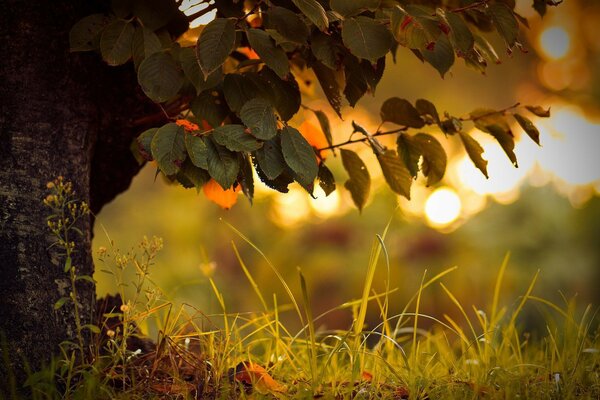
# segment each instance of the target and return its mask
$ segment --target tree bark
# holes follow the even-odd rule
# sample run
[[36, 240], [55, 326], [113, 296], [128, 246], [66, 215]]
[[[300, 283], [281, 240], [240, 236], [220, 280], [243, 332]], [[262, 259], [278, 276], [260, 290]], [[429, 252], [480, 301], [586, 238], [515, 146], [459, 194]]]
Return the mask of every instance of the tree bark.
[[[129, 149], [130, 143], [145, 127], [134, 127], [129, 123], [138, 116], [155, 110], [140, 94], [131, 65], [112, 69], [102, 64], [96, 54], [69, 54], [68, 31], [79, 18], [97, 11], [90, 1], [13, 0], [3, 2], [0, 17], [0, 41], [2, 45], [0, 75], [0, 331], [6, 342], [0, 348], [0, 398], [13, 381], [20, 387], [25, 376], [25, 362], [33, 370], [38, 369], [58, 352], [58, 345], [65, 340], [74, 340], [75, 330], [72, 304], [55, 312], [52, 307], [58, 299], [69, 294], [69, 277], [63, 270], [64, 261], [49, 247], [53, 241], [46, 224], [48, 209], [41, 203], [47, 194], [46, 183], [61, 175], [66, 179], [72, 181], [79, 200], [87, 202], [95, 212], [127, 187], [139, 168]], [[79, 274], [93, 275], [91, 248], [93, 216], [78, 226], [85, 234], [77, 240], [75, 263]], [[92, 322], [95, 297], [95, 286], [82, 280], [78, 285], [79, 300], [82, 304], [82, 324]]]

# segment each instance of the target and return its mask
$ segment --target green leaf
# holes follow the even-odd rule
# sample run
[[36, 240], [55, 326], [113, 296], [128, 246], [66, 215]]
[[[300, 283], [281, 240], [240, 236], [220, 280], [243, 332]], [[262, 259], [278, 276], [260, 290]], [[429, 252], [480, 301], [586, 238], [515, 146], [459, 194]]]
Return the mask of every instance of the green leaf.
[[444, 176], [447, 164], [447, 155], [440, 143], [432, 136], [424, 133], [420, 133], [414, 136], [414, 139], [420, 149], [423, 156], [422, 172], [427, 178], [427, 186], [430, 186], [440, 181]]
[[54, 304], [53, 309], [56, 310], [57, 310], [63, 307], [67, 301], [70, 301], [70, 298], [66, 297], [62, 297]]
[[178, 10], [178, 6], [175, 2], [160, 0], [135, 0], [133, 3], [133, 14], [140, 19], [143, 25], [150, 30], [155, 31], [165, 26], [170, 22], [174, 20], [178, 15], [183, 16], [183, 14]]
[[144, 27], [138, 26], [135, 30], [132, 43], [132, 51], [133, 59], [136, 70], [138, 69], [143, 60], [153, 54], [162, 50], [162, 45], [157, 35], [150, 30]]
[[282, 151], [279, 137], [264, 142], [262, 148], [257, 150], [254, 154], [257, 162], [260, 168], [264, 173], [267, 179], [273, 180], [279, 176], [283, 172], [286, 167], [286, 163]]
[[319, 30], [324, 31], [328, 28], [329, 23], [327, 15], [324, 9], [318, 1], [314, 0], [291, 0], [300, 10]]
[[540, 145], [539, 138], [540, 134], [539, 131], [532, 122], [531, 120], [517, 113], [514, 113], [513, 116], [519, 124], [527, 134], [536, 144]]
[[327, 116], [323, 111], [319, 110], [312, 110], [315, 114], [319, 122], [321, 128], [325, 136], [329, 146], [333, 146], [333, 140], [332, 136], [330, 123], [328, 118]]
[[319, 31], [314, 31], [310, 38], [311, 44], [310, 48], [316, 59], [329, 68], [333, 70], [337, 69], [338, 59], [338, 50], [333, 35], [327, 35]]
[[229, 113], [229, 109], [221, 92], [217, 91], [207, 90], [201, 93], [191, 102], [190, 107], [195, 117], [199, 120], [206, 120], [210, 126], [220, 126]]
[[100, 334], [101, 332], [100, 328], [97, 326], [93, 324], [86, 324], [81, 327], [82, 331], [84, 329], [90, 330], [92, 333], [96, 334]]
[[342, 26], [342, 39], [345, 46], [356, 56], [360, 58], [375, 62], [380, 58], [385, 56], [390, 49], [392, 41], [392, 37], [388, 28], [371, 18], [363, 16], [359, 16], [355, 18], [346, 19]]
[[412, 182], [412, 177], [402, 161], [394, 150], [387, 150], [383, 153], [376, 155], [379, 162], [385, 179], [391, 189], [395, 192], [409, 199], [410, 199], [410, 189]]
[[399, 156], [413, 178], [416, 178], [419, 170], [419, 162], [422, 154], [422, 150], [418, 141], [416, 141], [414, 137], [405, 133], [401, 133], [397, 139], [397, 147]]
[[240, 169], [238, 182], [240, 183], [242, 190], [252, 206], [254, 195], [254, 184], [252, 163], [248, 154], [240, 154]]
[[381, 107], [380, 114], [383, 122], [392, 122], [399, 125], [408, 127], [417, 128], [422, 128], [425, 124], [416, 108], [412, 106], [412, 104], [406, 100], [397, 97], [393, 97], [386, 100]]
[[126, 63], [132, 56], [132, 45], [135, 29], [132, 23], [121, 20], [116, 20], [108, 25], [102, 32], [100, 40], [100, 48], [103, 60], [110, 65], [115, 66]]
[[518, 168], [518, 164], [516, 156], [514, 153], [514, 146], [515, 148], [514, 138], [510, 129], [505, 129], [501, 126], [497, 125], [491, 125], [487, 127], [488, 132], [496, 139], [514, 166]]
[[336, 72], [317, 61], [312, 66], [316, 76], [327, 99], [334, 110], [341, 119], [341, 112], [342, 98], [340, 93], [341, 89], [336, 78]]
[[191, 134], [185, 134], [185, 146], [190, 160], [194, 165], [203, 169], [208, 169], [207, 161], [208, 153], [207, 146], [203, 137], [195, 136]]
[[262, 84], [256, 80], [251, 79], [249, 75], [233, 74], [226, 74], [223, 85], [223, 90], [226, 101], [232, 111], [239, 113], [244, 104], [250, 100], [259, 97], [268, 100], [270, 96], [269, 89], [265, 83]]
[[67, 256], [64, 267], [64, 272], [69, 272], [71, 270], [72, 266], [72, 260], [70, 256]]
[[76, 281], [80, 281], [81, 280], [86, 281], [90, 283], [95, 284], [96, 283], [94, 279], [91, 276], [87, 275], [78, 275], [75, 279]]
[[240, 168], [238, 158], [236, 153], [229, 150], [224, 147], [219, 145], [211, 140], [207, 140], [208, 162], [208, 171], [212, 178], [214, 178], [224, 190], [230, 189], [236, 180]]
[[364, 163], [355, 152], [345, 149], [340, 150], [343, 165], [350, 178], [345, 182], [344, 186], [351, 194], [353, 201], [357, 208], [361, 211], [366, 203], [370, 190], [370, 175]]
[[447, 12], [439, 7], [436, 11], [437, 14], [444, 23], [447, 24], [450, 30], [450, 38], [456, 49], [459, 53], [465, 54], [473, 48], [474, 44], [474, 38], [472, 33], [465, 21], [459, 13]]
[[101, 34], [103, 30], [113, 19], [103, 14], [93, 14], [88, 16], [87, 16], [75, 23], [69, 33], [69, 39], [70, 51], [74, 52], [95, 50], [99, 48]]
[[313, 182], [318, 173], [318, 166], [316, 156], [312, 147], [300, 133], [292, 127], [287, 126], [282, 130], [281, 137], [281, 142], [282, 152], [287, 165], [298, 175], [302, 183], [307, 185]]
[[262, 68], [259, 74], [260, 77], [270, 89], [272, 92], [272, 97], [271, 104], [274, 105], [280, 117], [283, 121], [287, 121], [293, 117], [299, 110], [301, 102], [301, 97], [298, 84], [291, 74], [288, 79], [284, 80], [280, 78], [277, 74], [267, 67], [268, 68]]
[[454, 51], [450, 42], [446, 36], [440, 35], [436, 41], [429, 47], [420, 51], [424, 59], [438, 71], [442, 78], [449, 70], [454, 63], [455, 58]]
[[327, 196], [333, 192], [336, 188], [335, 179], [331, 171], [327, 168], [323, 162], [319, 166], [318, 175], [319, 185]]
[[193, 164], [189, 157], [183, 164], [177, 175], [177, 180], [181, 183], [183, 187], [188, 188], [194, 187], [198, 190], [207, 182], [210, 180], [210, 176], [206, 169], [197, 166]]
[[150, 161], [153, 159], [152, 156], [151, 143], [154, 136], [158, 130], [158, 128], [150, 128], [139, 135], [136, 140], [137, 144], [137, 148], [142, 158], [146, 161]]
[[513, 47], [517, 43], [519, 30], [518, 26], [518, 22], [512, 10], [505, 4], [498, 2], [494, 2], [486, 8], [487, 13], [491, 18], [496, 29], [506, 43], [509, 49]]
[[262, 143], [258, 142], [253, 136], [246, 132], [244, 125], [228, 124], [215, 128], [211, 136], [219, 144], [234, 152], [238, 152], [242, 151], [249, 152], [259, 149], [262, 145]]
[[285, 7], [271, 6], [265, 14], [265, 24], [269, 29], [274, 29], [285, 38], [293, 42], [301, 44], [306, 44], [309, 33], [308, 27], [298, 15]]
[[251, 47], [260, 56], [261, 60], [265, 63], [282, 78], [286, 76], [289, 72], [289, 65], [287, 55], [281, 48], [277, 46], [266, 31], [257, 29], [249, 29], [247, 32], [247, 37]]
[[169, 123], [158, 129], [151, 143], [152, 156], [157, 163], [161, 171], [166, 175], [172, 175], [176, 174], [186, 157], [185, 138], [184, 128], [173, 123]]
[[534, 0], [533, 3], [533, 7], [538, 13], [542, 18], [546, 13], [547, 9], [547, 5], [546, 1], [548, 0]]
[[436, 108], [434, 104], [424, 99], [418, 99], [415, 104], [415, 107], [421, 116], [430, 116], [435, 123], [440, 124], [440, 120], [439, 115]]
[[205, 77], [222, 66], [225, 61], [233, 50], [235, 46], [236, 35], [235, 30], [235, 19], [216, 18], [207, 25], [203, 30], [197, 42], [196, 51], [196, 55], [203, 73]]
[[138, 72], [138, 81], [144, 92], [150, 99], [158, 103], [170, 100], [177, 95], [184, 82], [184, 78], [180, 68], [170, 54], [162, 52], [152, 54], [141, 63]]
[[459, 135], [463, 144], [468, 155], [475, 165], [483, 174], [488, 179], [487, 166], [488, 162], [482, 157], [483, 149], [479, 143], [469, 135], [459, 130]]
[[[344, 94], [351, 107], [354, 107], [356, 104], [368, 90], [369, 86], [365, 78], [361, 64], [361, 60], [354, 56], [349, 54], [344, 59], [344, 69], [346, 85], [344, 89]], [[362, 60], [367, 63], [371, 62], [367, 60]]]
[[205, 90], [213, 88], [219, 85], [223, 78], [222, 69], [218, 68], [207, 77], [205, 77], [201, 70], [196, 57], [194, 49], [187, 47], [189, 48], [183, 48], [179, 50], [179, 58], [184, 73], [186, 77], [194, 86], [198, 94]]
[[392, 10], [390, 17], [390, 22], [391, 30], [397, 42], [401, 45], [411, 49], [423, 50], [429, 47], [437, 40], [441, 33], [438, 22], [422, 9], [415, 7], [410, 9], [411, 13], [399, 6], [395, 6]]
[[544, 118], [550, 117], [550, 109], [551, 108], [545, 109], [540, 106], [534, 106], [528, 105], [524, 107], [529, 111], [535, 115], [539, 117]]
[[361, 13], [368, 10], [371, 11], [375, 11], [379, 7], [381, 0], [330, 0], [330, 5], [332, 10], [336, 12], [345, 17], [353, 16]]
[[277, 119], [272, 106], [268, 101], [260, 98], [255, 98], [245, 103], [240, 110], [240, 117], [242, 121], [247, 127], [251, 129], [252, 134], [256, 137], [263, 140], [268, 140], [274, 137], [277, 133]]

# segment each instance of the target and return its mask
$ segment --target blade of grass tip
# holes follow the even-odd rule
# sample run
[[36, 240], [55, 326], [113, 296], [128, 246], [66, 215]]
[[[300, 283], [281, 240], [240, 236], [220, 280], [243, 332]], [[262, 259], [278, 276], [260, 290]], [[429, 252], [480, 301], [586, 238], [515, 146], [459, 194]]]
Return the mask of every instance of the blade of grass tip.
[[473, 339], [477, 344], [478, 351], [480, 356], [480, 345], [478, 339], [477, 341], [478, 336], [471, 321], [466, 312], [458, 300], [444, 284], [440, 282], [439, 284], [451, 300], [456, 306], [459, 310], [463, 316], [468, 325], [473, 337]]
[[229, 324], [225, 305], [223, 296], [222, 295], [219, 291], [213, 279], [209, 277], [209, 281], [217, 299], [221, 307], [223, 314], [224, 325], [226, 337], [229, 337], [230, 330], [229, 329]]
[[220, 220], [227, 225], [232, 231], [248, 244], [264, 259], [267, 264], [275, 274], [278, 279], [286, 291], [292, 302], [300, 320], [301, 324], [304, 325], [304, 320], [299, 306], [291, 290], [279, 272], [264, 253], [251, 241], [237, 229], [232, 225], [222, 219]]
[[504, 274], [510, 258], [510, 252], [507, 252], [504, 258], [498, 273], [495, 284], [493, 299], [492, 306], [490, 323], [495, 325], [497, 322], [497, 309], [499, 300], [500, 290], [503, 279]]
[[519, 305], [513, 314], [509, 323], [509, 326], [514, 326], [517, 317], [521, 311], [528, 299], [532, 292], [539, 275], [540, 271], [539, 269], [538, 269], [533, 278], [528, 288]]
[[305, 279], [299, 267], [297, 269], [299, 275], [303, 299], [309, 333], [310, 344], [308, 348], [310, 356], [311, 382], [311, 386], [314, 394], [316, 389], [317, 364], [316, 359], [316, 354], [317, 350], [316, 339], [312, 309]]
[[[411, 351], [411, 358], [413, 361], [413, 366], [417, 366], [417, 337], [418, 321], [421, 296], [425, 279], [428, 270], [425, 270], [417, 293], [417, 297], [416, 301], [414, 321], [413, 328], [413, 333]], [[411, 366], [407, 365], [409, 372], [411, 371]]]
[[380, 243], [384, 256], [386, 268], [386, 275], [385, 292], [383, 308], [381, 310], [381, 319], [385, 322], [384, 327], [386, 335], [391, 336], [392, 332], [391, 328], [389, 325], [387, 317], [389, 306], [389, 304], [390, 278], [391, 280], [389, 255], [385, 246], [383, 239], [380, 235], [376, 236]]
[[236, 257], [243, 271], [260, 301], [265, 311], [268, 312], [268, 307], [264, 298], [260, 290], [258, 285], [250, 273], [246, 265], [242, 259], [236, 246], [233, 240], [231, 244], [234, 251]]

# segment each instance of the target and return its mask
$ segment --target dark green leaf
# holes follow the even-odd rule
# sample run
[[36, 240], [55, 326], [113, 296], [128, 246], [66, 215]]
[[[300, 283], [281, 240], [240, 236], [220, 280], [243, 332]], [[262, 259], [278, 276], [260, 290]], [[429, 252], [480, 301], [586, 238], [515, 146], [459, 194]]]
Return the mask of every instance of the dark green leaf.
[[208, 168], [207, 161], [207, 146], [203, 137], [195, 136], [191, 134], [185, 134], [185, 144], [190, 161], [196, 166], [206, 170]]
[[[368, 91], [369, 87], [364, 75], [363, 70], [360, 64], [360, 60], [356, 57], [348, 53], [344, 60], [344, 69], [346, 85], [344, 89], [344, 94], [351, 107], [354, 107], [356, 104], [364, 95]], [[362, 60], [365, 62], [370, 63], [368, 60]]]
[[316, 25], [319, 30], [324, 31], [328, 28], [329, 23], [326, 12], [319, 2], [315, 0], [291, 0], [300, 10], [312, 23]]
[[287, 121], [293, 117], [299, 110], [301, 101], [301, 96], [297, 82], [291, 74], [284, 80], [281, 78], [269, 68], [263, 68], [259, 73], [260, 77], [272, 91], [272, 99], [271, 104], [274, 105], [280, 117], [283, 121]]
[[509, 49], [513, 47], [517, 43], [518, 37], [518, 22], [514, 15], [512, 10], [505, 4], [499, 2], [495, 2], [487, 6], [486, 10], [498, 32], [505, 41]]
[[475, 41], [475, 48], [482, 58], [490, 62], [492, 62], [496, 64], [500, 64], [501, 62], [499, 57], [497, 53], [494, 48], [489, 41], [486, 40], [483, 36], [479, 35], [474, 35]]
[[286, 163], [283, 156], [279, 137], [264, 142], [262, 148], [257, 150], [254, 154], [257, 162], [267, 179], [272, 180], [278, 177], [283, 172], [286, 167]]
[[138, 149], [140, 153], [144, 160], [148, 161], [152, 161], [152, 155], [151, 144], [153, 139], [155, 135], [159, 128], [150, 128], [138, 136], [137, 141], [138, 145]]
[[323, 111], [319, 110], [312, 110], [315, 114], [319, 122], [321, 129], [323, 132], [325, 136], [329, 146], [333, 146], [333, 141], [330, 124], [329, 120], [327, 116]]
[[363, 73], [363, 77], [367, 84], [371, 93], [374, 94], [377, 86], [382, 78], [385, 67], [385, 61], [386, 57], [381, 57], [374, 65], [367, 60], [362, 60], [360, 63], [361, 69]]
[[262, 146], [262, 143], [258, 142], [253, 136], [246, 132], [245, 127], [241, 125], [232, 124], [228, 124], [215, 128], [211, 136], [219, 144], [232, 151], [239, 152], [251, 152], [258, 149]]
[[395, 6], [392, 10], [390, 18], [391, 30], [397, 42], [401, 45], [411, 49], [423, 50], [429, 47], [437, 40], [441, 33], [438, 22], [427, 13], [419, 8], [411, 9], [411, 13], [399, 6]]
[[454, 51], [450, 42], [446, 36], [440, 35], [433, 45], [421, 50], [421, 54], [425, 60], [435, 68], [440, 74], [442, 79], [454, 63], [455, 58]]
[[430, 116], [435, 123], [440, 124], [440, 120], [439, 115], [436, 108], [434, 104], [424, 99], [418, 99], [415, 104], [417, 110], [421, 116]]
[[87, 16], [75, 23], [69, 33], [69, 39], [70, 51], [74, 52], [95, 50], [99, 47], [102, 30], [113, 20], [111, 18], [103, 14], [93, 14], [88, 16]]
[[238, 181], [241, 185], [242, 191], [252, 206], [254, 195], [254, 183], [252, 163], [248, 154], [240, 154], [240, 169]]
[[532, 121], [525, 117], [517, 113], [512, 114], [519, 124], [527, 134], [536, 144], [540, 145], [539, 138], [540, 134], [539, 131], [532, 122]]
[[176, 174], [186, 157], [186, 151], [184, 135], [185, 135], [183, 127], [179, 126], [174, 123], [169, 123], [158, 129], [151, 143], [152, 155], [161, 171], [166, 175], [172, 175]]
[[183, 84], [184, 80], [183, 74], [180, 68], [169, 53], [159, 52], [153, 54], [144, 60], [141, 64], [138, 71], [138, 81], [144, 92], [150, 99], [158, 103], [167, 101], [175, 97], [178, 93]]
[[398, 154], [401, 159], [413, 178], [416, 178], [418, 173], [419, 167], [419, 162], [422, 154], [422, 150], [420, 146], [418, 141], [416, 141], [412, 135], [401, 133], [397, 139], [397, 144]]
[[193, 164], [190, 159], [186, 159], [177, 175], [177, 180], [181, 183], [183, 187], [188, 188], [194, 187], [198, 190], [206, 183], [210, 180], [210, 176], [206, 169], [201, 168]]
[[482, 157], [483, 149], [479, 143], [469, 135], [459, 130], [459, 134], [462, 142], [468, 155], [478, 169], [483, 173], [486, 178], [488, 178], [487, 170], [487, 166], [488, 162]]
[[410, 199], [410, 189], [412, 182], [412, 178], [409, 172], [394, 150], [387, 150], [383, 153], [376, 155], [379, 162], [385, 179], [391, 189], [395, 192], [409, 199]]
[[514, 146], [515, 148], [514, 138], [510, 129], [506, 130], [502, 126], [496, 125], [488, 125], [487, 128], [488, 132], [496, 139], [501, 146], [504, 151], [509, 158], [512, 164], [516, 167], [518, 167], [518, 164], [516, 156], [514, 153]]
[[135, 0], [133, 6], [133, 12], [135, 16], [141, 20], [144, 26], [153, 31], [155, 31], [165, 26], [181, 13], [178, 9], [178, 5], [174, 2], [159, 0]]
[[191, 102], [190, 107], [195, 117], [199, 120], [206, 120], [210, 126], [220, 126], [229, 113], [229, 109], [221, 92], [208, 90], [203, 92]]
[[342, 101], [339, 84], [334, 71], [319, 62], [315, 62], [313, 66], [314, 71], [326, 97], [334, 110], [341, 119], [341, 109]]
[[143, 60], [153, 54], [162, 50], [162, 46], [158, 37], [154, 32], [144, 27], [139, 26], [135, 28], [132, 45], [132, 51], [133, 59], [136, 70], [138, 69]]
[[198, 94], [205, 90], [213, 88], [219, 85], [223, 78], [222, 69], [218, 68], [206, 78], [205, 77], [201, 70], [193, 48], [182, 48], [179, 52], [179, 59], [186, 78], [194, 85]]
[[258, 97], [268, 100], [273, 96], [266, 82], [255, 79], [252, 79], [250, 74], [245, 75], [237, 74], [226, 74], [225, 77], [223, 87], [225, 98], [231, 110], [239, 113], [243, 105], [250, 100]]
[[84, 281], [88, 282], [92, 284], [96, 284], [96, 282], [91, 276], [87, 275], [77, 275], [75, 279], [75, 281]]
[[206, 77], [211, 73], [223, 65], [223, 64], [235, 47], [236, 36], [235, 29], [235, 19], [217, 18], [209, 23], [202, 31], [197, 43], [196, 50], [196, 55], [203, 73]]
[[448, 26], [450, 30], [450, 38], [456, 50], [463, 54], [465, 54], [473, 48], [474, 44], [474, 38], [472, 33], [465, 21], [459, 13], [450, 12], [446, 12], [438, 7], [437, 13], [440, 17]]
[[444, 176], [447, 164], [447, 155], [440, 143], [432, 136], [424, 133], [420, 133], [414, 136], [414, 138], [420, 149], [423, 156], [422, 172], [427, 178], [427, 186], [430, 186], [440, 181]]
[[357, 57], [368, 60], [374, 63], [380, 58], [385, 56], [390, 49], [392, 41], [392, 37], [388, 28], [371, 18], [363, 16], [359, 16], [355, 18], [346, 19], [342, 26], [342, 38], [345, 46]]
[[272, 105], [266, 100], [259, 98], [255, 98], [245, 103], [240, 111], [240, 117], [242, 121], [247, 127], [251, 129], [253, 135], [258, 138], [264, 140], [268, 140], [274, 137], [277, 133], [277, 120]]
[[546, 109], [545, 109], [540, 106], [533, 106], [527, 105], [529, 106], [525, 106], [526, 109], [535, 115], [539, 117], [544, 118], [550, 117], [550, 108]]
[[381, 0], [331, 0], [330, 3], [331, 9], [345, 17], [353, 16], [361, 13], [368, 10], [375, 11], [379, 7]]
[[326, 196], [332, 193], [336, 188], [335, 179], [329, 168], [326, 167], [324, 163], [320, 164], [318, 173], [319, 185], [323, 190]]
[[110, 65], [114, 66], [126, 63], [132, 57], [132, 45], [135, 29], [132, 23], [121, 20], [116, 20], [108, 25], [102, 32], [100, 40], [100, 48], [103, 60]]
[[338, 59], [338, 50], [334, 39], [335, 35], [327, 35], [319, 31], [314, 31], [311, 35], [311, 50], [316, 59], [329, 68], [333, 70], [337, 69]]
[[547, 5], [546, 0], [534, 0], [533, 3], [533, 7], [538, 13], [542, 18], [546, 13], [547, 9]]
[[350, 178], [345, 182], [344, 186], [351, 194], [353, 201], [357, 208], [361, 211], [366, 203], [370, 190], [370, 175], [365, 165], [358, 155], [354, 152], [346, 149], [341, 149], [340, 151], [343, 165]]
[[423, 127], [425, 123], [416, 108], [412, 106], [412, 104], [406, 100], [397, 97], [393, 97], [386, 100], [381, 107], [380, 114], [383, 122], [392, 122], [399, 125], [408, 127], [419, 128]]
[[283, 155], [286, 163], [291, 169], [300, 178], [299, 182], [307, 185], [313, 182], [318, 173], [318, 166], [316, 156], [312, 147], [298, 131], [290, 126], [286, 126], [281, 133], [281, 146]]
[[287, 55], [281, 48], [277, 46], [266, 31], [258, 29], [249, 29], [247, 32], [247, 37], [251, 47], [270, 68], [283, 78], [289, 73], [289, 65]]
[[294, 182], [294, 178], [292, 176], [292, 172], [289, 167], [285, 167], [286, 171], [277, 176], [275, 179], [269, 179], [265, 174], [261, 167], [255, 163], [255, 169], [259, 178], [264, 184], [270, 188], [282, 193], [288, 193], [289, 189], [288, 187], [290, 183]]
[[269, 8], [267, 13], [265, 13], [265, 25], [269, 28], [274, 29], [285, 38], [296, 43], [302, 44], [306, 44], [309, 33], [309, 29], [302, 19], [294, 12], [284, 7], [273, 6]]
[[229, 150], [224, 147], [219, 145], [211, 140], [206, 141], [208, 153], [207, 162], [208, 160], [208, 171], [211, 177], [215, 179], [224, 190], [230, 189], [236, 180], [239, 172], [239, 161], [236, 153]]
[[93, 324], [86, 324], [82, 326], [81, 329], [85, 329], [89, 330], [93, 333], [96, 334], [100, 334], [101, 331], [99, 327]]

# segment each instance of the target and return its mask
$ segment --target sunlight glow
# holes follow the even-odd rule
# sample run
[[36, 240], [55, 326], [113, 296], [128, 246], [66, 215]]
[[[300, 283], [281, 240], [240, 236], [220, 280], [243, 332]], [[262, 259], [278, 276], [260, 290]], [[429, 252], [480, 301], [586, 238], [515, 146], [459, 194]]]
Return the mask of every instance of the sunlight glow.
[[540, 48], [544, 56], [550, 59], [556, 60], [564, 57], [571, 51], [571, 39], [569, 34], [563, 27], [554, 26], [546, 29], [540, 34], [539, 39]]
[[[179, 8], [186, 16], [192, 15], [201, 11], [207, 8], [208, 6], [214, 2], [204, 2], [201, 0], [183, 0]], [[193, 20], [190, 24], [190, 29], [196, 28], [202, 25], [205, 25], [215, 19], [216, 15], [216, 9]]]
[[338, 190], [334, 191], [327, 196], [325, 194], [321, 187], [316, 185], [314, 191], [315, 199], [310, 199], [309, 202], [310, 207], [315, 215], [321, 218], [326, 218], [343, 213], [345, 210], [341, 208], [341, 199]]
[[307, 219], [310, 215], [310, 209], [308, 201], [308, 194], [301, 187], [290, 187], [289, 193], [283, 194], [274, 195], [274, 201], [271, 213], [271, 218], [274, 223], [282, 227], [291, 227]]
[[450, 224], [456, 220], [460, 216], [462, 207], [461, 201], [458, 195], [453, 189], [446, 187], [442, 187], [435, 190], [428, 198], [425, 204], [425, 214], [428, 222], [433, 226], [445, 226]]

